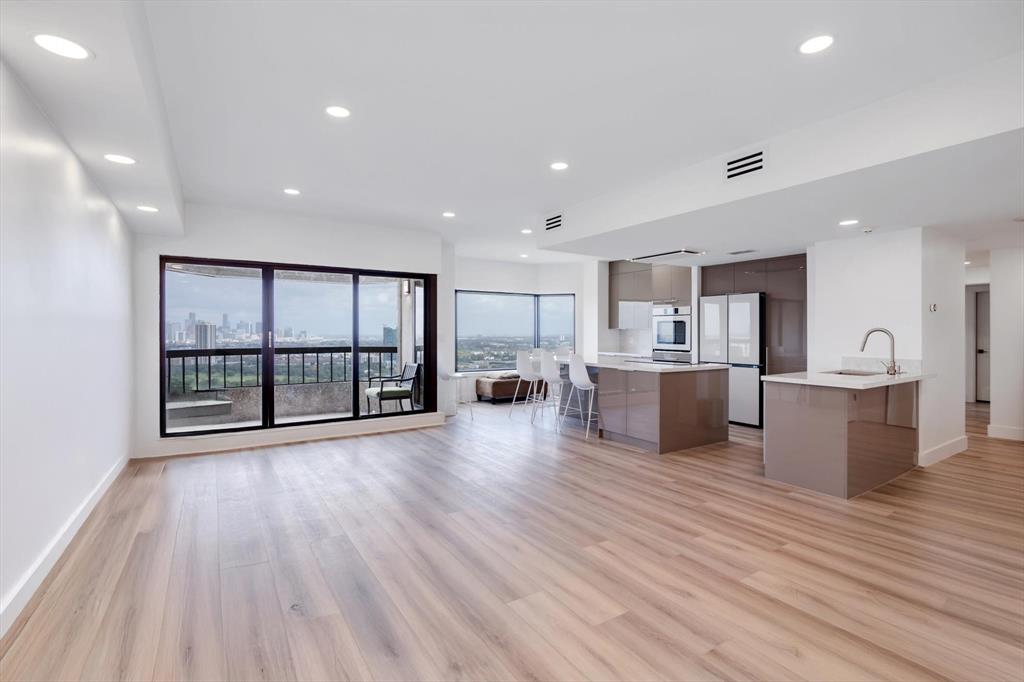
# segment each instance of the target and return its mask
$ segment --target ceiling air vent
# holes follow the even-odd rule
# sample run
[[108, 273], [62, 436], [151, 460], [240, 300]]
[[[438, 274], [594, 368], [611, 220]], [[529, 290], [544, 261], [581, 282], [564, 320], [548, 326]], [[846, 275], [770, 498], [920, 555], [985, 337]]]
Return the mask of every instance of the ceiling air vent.
[[762, 170], [764, 168], [765, 158], [764, 150], [745, 154], [735, 159], [727, 160], [725, 166], [725, 177], [727, 181], [753, 172]]
[[742, 255], [757, 252], [753, 249], [744, 249], [730, 252], [727, 252], [727, 255]]
[[629, 260], [633, 262], [641, 261], [665, 257], [671, 256], [690, 255], [701, 255], [704, 253], [684, 248], [671, 251], [654, 254], [631, 258]]
[[550, 230], [558, 228], [562, 225], [562, 215], [558, 215], [552, 216], [545, 220], [545, 230]]

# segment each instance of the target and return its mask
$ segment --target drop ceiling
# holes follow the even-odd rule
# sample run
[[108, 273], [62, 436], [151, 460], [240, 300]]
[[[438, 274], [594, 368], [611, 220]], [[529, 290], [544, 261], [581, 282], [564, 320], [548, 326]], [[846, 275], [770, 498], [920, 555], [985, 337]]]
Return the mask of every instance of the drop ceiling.
[[[436, 231], [453, 241], [460, 254], [514, 260], [526, 252], [536, 262], [574, 257], [533, 249], [534, 237], [519, 232], [569, 205], [857, 107], [1022, 49], [1021, 2], [561, 2], [267, 2], [141, 2], [126, 10], [117, 2], [2, 2], [2, 56], [22, 78], [124, 211], [144, 192], [167, 192], [159, 199], [294, 211], [362, 223]], [[63, 63], [31, 44], [32, 31], [57, 33], [82, 42], [97, 55], [86, 65]], [[109, 150], [139, 157], [146, 180], [133, 187], [131, 176], [94, 159]], [[796, 48], [805, 38], [823, 33], [835, 35], [834, 47], [818, 55], [800, 55]], [[334, 103], [352, 110], [348, 119], [330, 119], [322, 109]], [[565, 159], [571, 167], [562, 173], [550, 170], [550, 162]], [[285, 186], [301, 188], [298, 198], [282, 194]]]

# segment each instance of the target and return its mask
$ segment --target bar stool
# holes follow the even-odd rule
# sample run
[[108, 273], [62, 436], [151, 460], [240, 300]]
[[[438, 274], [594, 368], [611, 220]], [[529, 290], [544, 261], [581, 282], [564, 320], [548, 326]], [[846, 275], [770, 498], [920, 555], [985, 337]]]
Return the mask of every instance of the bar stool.
[[[590, 424], [595, 419], [599, 419], [599, 414], [595, 415], [593, 409], [594, 394], [597, 386], [590, 378], [585, 362], [580, 355], [573, 353], [569, 357], [569, 376], [572, 386], [562, 416], [563, 423], [570, 409], [578, 413], [582, 421], [584, 417], [583, 402], [581, 394], [585, 392], [589, 394], [589, 401], [586, 413], [586, 431], [585, 438], [589, 439]], [[571, 400], [574, 393], [576, 393], [578, 408], [571, 408]]]
[[541, 352], [541, 377], [546, 385], [546, 392], [540, 401], [535, 401], [531, 423], [535, 420], [539, 408], [543, 419], [543, 410], [548, 407], [554, 408], [555, 425], [556, 431], [560, 429], [559, 411], [561, 407], [562, 388], [564, 381], [561, 374], [561, 368], [553, 353], [547, 352]]
[[534, 367], [530, 351], [526, 350], [516, 350], [516, 370], [519, 376], [516, 386], [509, 412], [509, 418], [511, 418], [518, 394], [521, 383], [528, 383], [528, 390], [522, 403], [524, 406], [529, 403], [536, 400], [537, 384], [541, 381], [541, 377]]

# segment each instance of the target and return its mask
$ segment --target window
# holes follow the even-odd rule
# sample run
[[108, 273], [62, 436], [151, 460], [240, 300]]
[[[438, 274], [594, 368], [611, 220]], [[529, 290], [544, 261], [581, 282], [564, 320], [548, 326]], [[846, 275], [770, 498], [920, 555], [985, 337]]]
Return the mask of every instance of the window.
[[346, 269], [202, 259], [161, 257], [161, 436], [176, 436], [374, 417], [389, 414], [435, 410], [436, 276]]
[[544, 294], [540, 295], [494, 292], [456, 291], [456, 371], [515, 369], [516, 350], [537, 348], [571, 351], [574, 347], [575, 311], [574, 294]]

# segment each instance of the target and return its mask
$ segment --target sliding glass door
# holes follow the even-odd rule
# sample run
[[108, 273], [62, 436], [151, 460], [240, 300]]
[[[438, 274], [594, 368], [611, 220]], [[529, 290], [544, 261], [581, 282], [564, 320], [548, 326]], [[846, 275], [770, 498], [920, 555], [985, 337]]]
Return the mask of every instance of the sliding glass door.
[[352, 352], [353, 300], [353, 274], [275, 269], [273, 284], [274, 322], [273, 349], [274, 363], [273, 384], [274, 424], [326, 420], [353, 416], [353, 371]]
[[436, 276], [204, 259], [161, 257], [161, 436], [174, 436], [367, 418], [435, 409]]

